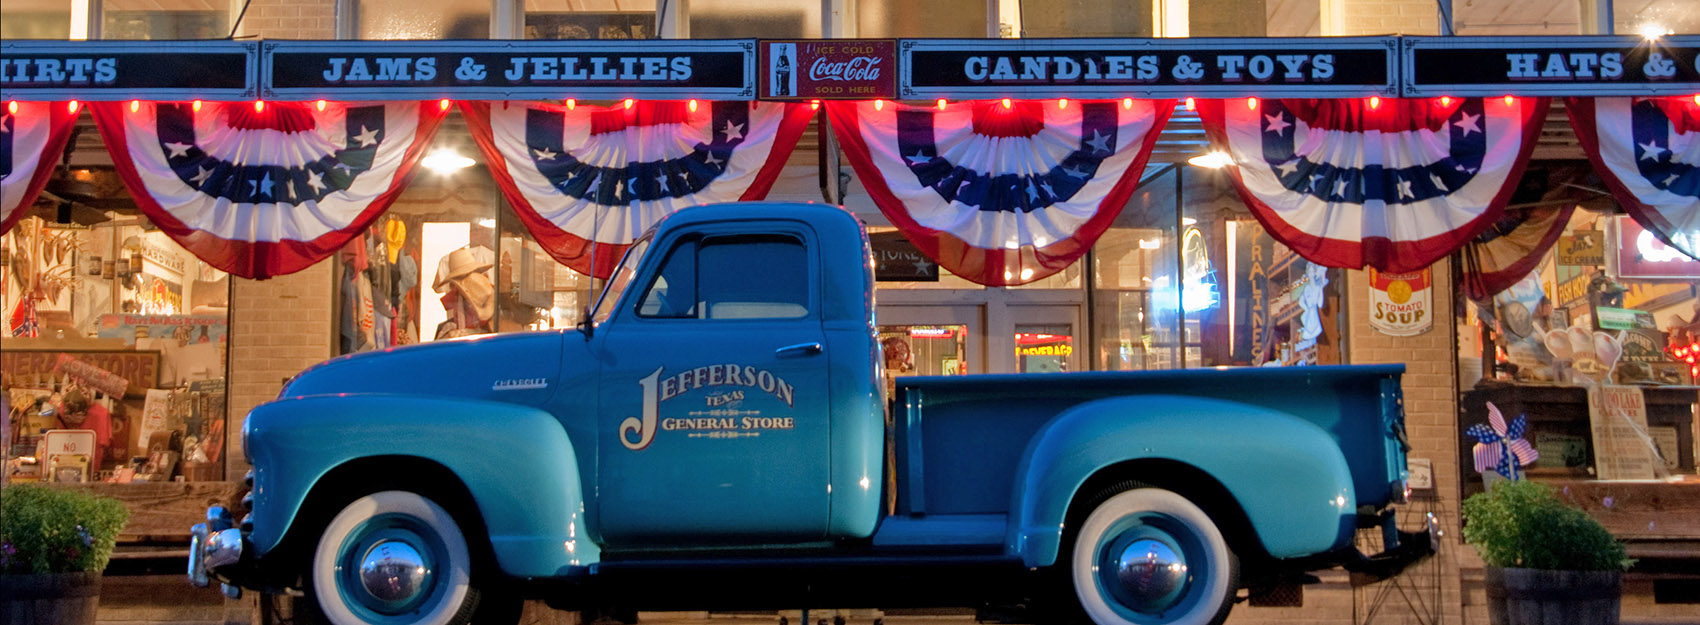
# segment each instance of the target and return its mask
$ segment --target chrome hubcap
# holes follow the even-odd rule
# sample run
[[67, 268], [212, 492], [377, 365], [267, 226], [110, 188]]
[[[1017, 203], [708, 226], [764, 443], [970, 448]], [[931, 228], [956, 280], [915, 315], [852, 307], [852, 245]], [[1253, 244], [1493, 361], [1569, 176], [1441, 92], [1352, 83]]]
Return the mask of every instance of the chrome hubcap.
[[410, 607], [426, 594], [431, 585], [433, 572], [426, 559], [414, 545], [398, 540], [381, 540], [372, 545], [362, 557], [358, 568], [361, 587], [376, 601], [375, 608], [402, 609]]
[[1115, 561], [1114, 579], [1130, 603], [1129, 607], [1142, 612], [1156, 612], [1172, 606], [1180, 596], [1188, 576], [1187, 566], [1183, 557], [1172, 546], [1150, 538], [1143, 538], [1131, 542], [1124, 547]]

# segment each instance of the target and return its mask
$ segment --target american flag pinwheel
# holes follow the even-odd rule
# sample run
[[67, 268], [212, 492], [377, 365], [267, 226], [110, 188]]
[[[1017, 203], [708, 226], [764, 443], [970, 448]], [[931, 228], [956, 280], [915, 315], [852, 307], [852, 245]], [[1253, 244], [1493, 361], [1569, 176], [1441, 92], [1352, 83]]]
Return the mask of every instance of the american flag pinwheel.
[[1479, 441], [1473, 448], [1476, 471], [1485, 474], [1490, 467], [1506, 479], [1519, 479], [1521, 466], [1529, 465], [1539, 458], [1539, 452], [1523, 438], [1526, 428], [1525, 416], [1519, 415], [1508, 427], [1500, 410], [1491, 402], [1486, 402], [1489, 418], [1489, 424], [1474, 424], [1466, 432]]

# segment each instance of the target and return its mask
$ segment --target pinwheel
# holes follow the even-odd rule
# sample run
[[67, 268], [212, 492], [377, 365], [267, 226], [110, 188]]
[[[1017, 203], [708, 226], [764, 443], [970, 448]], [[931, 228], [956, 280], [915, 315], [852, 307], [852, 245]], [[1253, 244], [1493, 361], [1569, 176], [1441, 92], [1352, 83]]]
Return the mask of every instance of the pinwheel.
[[1489, 418], [1489, 424], [1474, 424], [1466, 432], [1479, 441], [1473, 448], [1476, 471], [1484, 474], [1490, 467], [1506, 479], [1519, 479], [1521, 474], [1520, 467], [1533, 463], [1539, 458], [1539, 453], [1523, 438], [1526, 428], [1526, 416], [1520, 415], [1508, 427], [1500, 410], [1491, 402], [1486, 402]]

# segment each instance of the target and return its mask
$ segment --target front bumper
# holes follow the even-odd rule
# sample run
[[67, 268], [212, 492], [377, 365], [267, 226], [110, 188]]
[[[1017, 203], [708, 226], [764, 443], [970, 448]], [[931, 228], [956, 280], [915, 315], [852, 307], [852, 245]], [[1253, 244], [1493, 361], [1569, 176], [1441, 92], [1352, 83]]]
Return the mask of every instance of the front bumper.
[[191, 583], [198, 587], [206, 587], [215, 580], [220, 582], [223, 593], [229, 598], [240, 598], [243, 589], [234, 582], [233, 573], [241, 566], [245, 555], [251, 551], [244, 531], [236, 527], [230, 512], [222, 506], [215, 505], [208, 508], [205, 523], [197, 524], [191, 529], [191, 541], [188, 565], [188, 576]]
[[1340, 564], [1351, 573], [1351, 582], [1355, 587], [1384, 580], [1398, 574], [1410, 566], [1434, 554], [1439, 541], [1439, 531], [1433, 514], [1425, 514], [1424, 527], [1420, 531], [1408, 532], [1397, 528], [1392, 509], [1382, 511], [1375, 524], [1381, 528], [1383, 536], [1384, 551], [1374, 555], [1366, 555], [1355, 549]]

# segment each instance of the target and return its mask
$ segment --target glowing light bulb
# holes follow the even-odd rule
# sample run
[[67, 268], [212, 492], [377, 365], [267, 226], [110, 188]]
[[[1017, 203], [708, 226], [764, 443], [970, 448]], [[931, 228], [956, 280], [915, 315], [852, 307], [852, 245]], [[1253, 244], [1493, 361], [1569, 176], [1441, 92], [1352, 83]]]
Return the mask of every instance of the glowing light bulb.
[[69, 112], [73, 113], [77, 112], [80, 106], [79, 102], [75, 100], [68, 101], [68, 108]]
[[1122, 102], [1124, 109], [1131, 109], [1133, 105], [1133, 98], [1124, 98]]
[[1506, 95], [1503, 99], [1506, 105], [1510, 106], [1514, 104], [1515, 100], [1514, 96], [1510, 95]]
[[811, 110], [818, 110], [821, 104], [819, 100], [811, 100]]
[[18, 104], [16, 100], [8, 102], [7, 108], [9, 114], [16, 114], [18, 109]]
[[446, 111], [450, 108], [451, 104], [451, 100], [447, 99], [442, 99], [439, 104], [440, 110]]
[[1439, 100], [1442, 106], [1449, 106], [1452, 99], [1448, 96], [1442, 96]]
[[694, 99], [689, 99], [687, 105], [689, 112], [696, 112], [698, 109], [698, 102]]
[[945, 110], [947, 107], [947, 100], [941, 98], [936, 101], [936, 105], [939, 110]]
[[192, 110], [196, 112], [200, 111], [202, 107], [202, 100], [194, 100], [192, 103]]
[[129, 107], [130, 112], [134, 113], [139, 111], [140, 104], [138, 100], [131, 100]]
[[264, 108], [264, 104], [263, 100], [256, 100], [254, 103], [254, 108], [255, 112], [263, 112]]
[[875, 100], [874, 105], [877, 112], [883, 110], [884, 102], [883, 100]]
[[1069, 104], [1069, 100], [1065, 98], [1059, 99], [1058, 103], [1059, 109], [1066, 109]]
[[633, 108], [635, 102], [632, 98], [628, 98], [624, 100], [624, 108], [629, 109]]
[[1255, 110], [1259, 105], [1258, 98], [1254, 97], [1247, 98], [1247, 103], [1248, 109], [1252, 109]]
[[1001, 103], [1004, 109], [1008, 109], [1012, 108], [1012, 101], [1008, 98], [1004, 98]]
[[1191, 97], [1187, 97], [1184, 101], [1185, 108], [1189, 111], [1196, 111], [1196, 104], [1195, 99]]
[[566, 102], [567, 107], [570, 111], [576, 108], [576, 99], [567, 99]]
[[322, 99], [316, 101], [315, 106], [318, 111], [324, 111], [327, 105], [327, 101]]
[[1376, 96], [1372, 96], [1369, 100], [1369, 107], [1373, 110], [1378, 109], [1380, 102], [1380, 98]]

